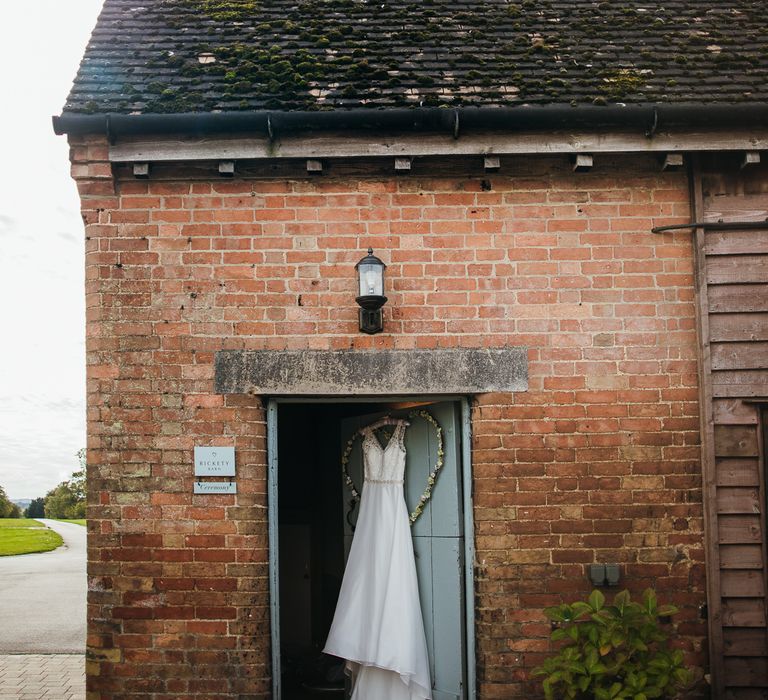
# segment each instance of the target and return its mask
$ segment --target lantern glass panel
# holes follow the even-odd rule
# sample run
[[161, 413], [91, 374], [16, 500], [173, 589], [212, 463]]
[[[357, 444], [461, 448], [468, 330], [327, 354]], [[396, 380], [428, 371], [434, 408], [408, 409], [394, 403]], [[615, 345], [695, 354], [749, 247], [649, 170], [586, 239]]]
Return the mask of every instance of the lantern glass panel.
[[362, 263], [358, 266], [359, 286], [359, 296], [384, 296], [383, 285], [383, 277], [384, 271], [381, 265], [374, 263]]

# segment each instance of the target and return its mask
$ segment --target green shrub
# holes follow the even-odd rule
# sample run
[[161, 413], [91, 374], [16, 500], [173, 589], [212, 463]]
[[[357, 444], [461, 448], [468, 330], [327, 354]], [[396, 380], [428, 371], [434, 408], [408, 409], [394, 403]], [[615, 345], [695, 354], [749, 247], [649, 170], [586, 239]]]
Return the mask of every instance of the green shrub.
[[693, 673], [684, 667], [682, 651], [668, 647], [668, 636], [659, 620], [677, 613], [675, 606], [658, 606], [655, 591], [648, 589], [643, 594], [642, 603], [632, 602], [626, 590], [615, 595], [612, 605], [605, 605], [605, 596], [598, 590], [593, 591], [587, 601], [547, 608], [544, 614], [557, 625], [551, 636], [552, 640], [565, 642], [558, 652], [534, 670], [533, 675], [544, 676], [543, 687], [547, 700], [563, 698], [569, 700], [648, 700], [652, 698], [671, 698], [693, 682]]

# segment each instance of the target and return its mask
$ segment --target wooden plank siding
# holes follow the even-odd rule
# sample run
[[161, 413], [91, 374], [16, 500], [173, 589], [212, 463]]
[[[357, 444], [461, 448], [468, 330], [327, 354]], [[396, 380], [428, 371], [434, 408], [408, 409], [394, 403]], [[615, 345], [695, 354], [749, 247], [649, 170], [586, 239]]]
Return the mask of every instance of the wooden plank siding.
[[[709, 435], [704, 431], [705, 474], [708, 442], [714, 469], [714, 511], [717, 523], [716, 544], [710, 547], [709, 576], [716, 578], [709, 592], [719, 591], [719, 598], [712, 606], [718, 614], [711, 620], [712, 633], [722, 646], [710, 650], [721, 658], [712, 660], [713, 671], [723, 673], [718, 687], [723, 697], [744, 700], [768, 697], [768, 635], [766, 629], [766, 516], [765, 463], [761, 399], [768, 399], [768, 220], [765, 229], [722, 231], [699, 229], [695, 241], [698, 261], [698, 292], [706, 296], [699, 304], [702, 357], [702, 392], [703, 414], [709, 413], [713, 424]], [[699, 185], [697, 221], [763, 221], [768, 219], [768, 169], [762, 166], [756, 171], [716, 172], [716, 161], [711, 159], [694, 181], [694, 189]]]
[[710, 287], [708, 291], [710, 312], [715, 313], [731, 312], [736, 313], [764, 312], [768, 310], [768, 286], [761, 284], [756, 285], [746, 284], [725, 284]]

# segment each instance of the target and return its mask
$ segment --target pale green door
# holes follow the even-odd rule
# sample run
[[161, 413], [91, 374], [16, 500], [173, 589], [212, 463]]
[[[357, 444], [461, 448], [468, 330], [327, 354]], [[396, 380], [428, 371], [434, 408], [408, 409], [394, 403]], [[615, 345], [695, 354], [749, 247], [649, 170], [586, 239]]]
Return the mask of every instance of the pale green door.
[[[455, 402], [442, 402], [414, 410], [428, 410], [442, 428], [444, 456], [444, 463], [434, 487], [432, 497], [412, 529], [421, 604], [429, 654], [434, 700], [464, 700], [467, 696], [466, 688], [464, 539], [462, 502], [461, 435], [460, 408]], [[405, 490], [408, 511], [413, 511], [426, 485], [428, 477], [438, 458], [438, 441], [435, 428], [423, 417], [409, 417], [410, 424], [405, 436], [406, 456]], [[347, 419], [342, 422], [342, 446], [360, 428], [369, 424], [385, 413], [378, 413]], [[349, 471], [359, 491], [362, 482], [362, 459], [358, 437], [350, 454]], [[352, 528], [357, 516], [357, 508], [349, 512], [349, 492], [344, 485], [345, 548], [348, 553], [352, 537]], [[409, 410], [389, 413], [394, 417], [408, 417]]]

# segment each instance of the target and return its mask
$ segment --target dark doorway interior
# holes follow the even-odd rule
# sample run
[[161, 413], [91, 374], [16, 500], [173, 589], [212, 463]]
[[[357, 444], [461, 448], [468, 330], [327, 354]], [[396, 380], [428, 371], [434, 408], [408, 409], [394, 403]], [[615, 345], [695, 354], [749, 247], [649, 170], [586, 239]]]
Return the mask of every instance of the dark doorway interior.
[[362, 403], [280, 404], [278, 440], [278, 494], [280, 597], [280, 626], [283, 700], [301, 700], [320, 697], [344, 698], [343, 662], [321, 653], [331, 624], [344, 571], [344, 535], [343, 520], [346, 506], [341, 474], [341, 421], [348, 417], [368, 415], [389, 409], [385, 404]]
[[[360, 429], [385, 414], [412, 420], [406, 436], [408, 454], [413, 457], [406, 471], [405, 495], [409, 513], [416, 506], [438, 455], [444, 455], [444, 466], [435, 498], [412, 531], [422, 607], [435, 697], [455, 700], [465, 696], [464, 556], [461, 474], [461, 433], [458, 403], [443, 401], [280, 403], [277, 407], [277, 560], [279, 584], [280, 700], [310, 700], [318, 697], [345, 698], [344, 661], [322, 653], [335, 610], [345, 566], [345, 553], [350, 546], [358, 512], [344, 483], [341, 459], [349, 439]], [[349, 453], [349, 474], [360, 489], [363, 485], [361, 444], [354, 439]], [[415, 409], [425, 408], [442, 427], [445, 453], [439, 451], [439, 434]], [[387, 425], [376, 431], [382, 445], [389, 441]]]

